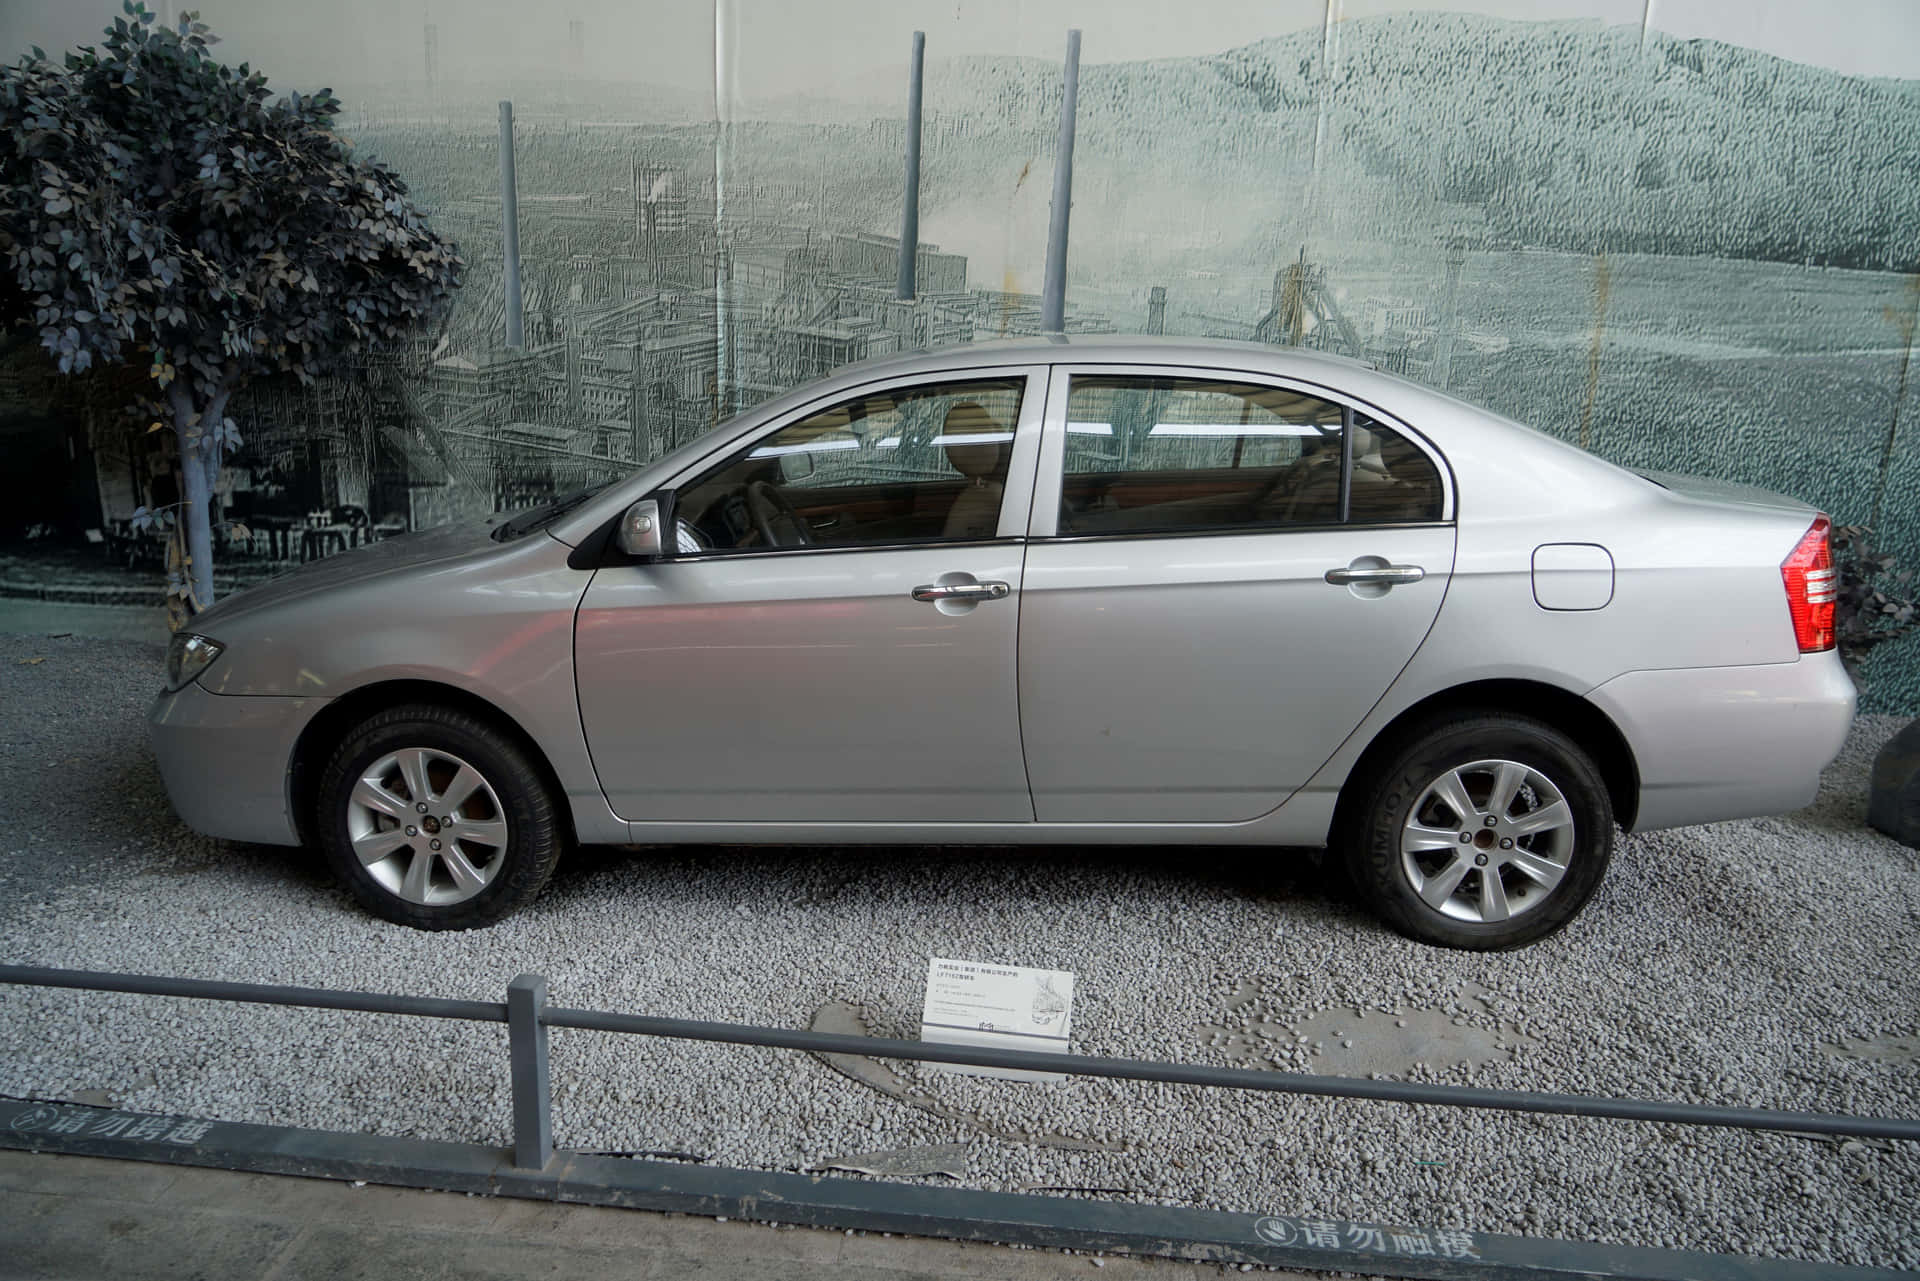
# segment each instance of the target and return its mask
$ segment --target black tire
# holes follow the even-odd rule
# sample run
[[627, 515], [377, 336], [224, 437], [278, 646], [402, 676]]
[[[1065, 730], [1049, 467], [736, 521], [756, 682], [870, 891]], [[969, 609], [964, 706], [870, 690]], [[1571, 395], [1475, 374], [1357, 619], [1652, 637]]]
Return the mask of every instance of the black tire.
[[[1609, 792], [1591, 757], [1571, 737], [1543, 722], [1521, 715], [1489, 712], [1451, 716], [1414, 727], [1367, 778], [1355, 780], [1362, 789], [1342, 837], [1345, 868], [1362, 902], [1394, 929], [1422, 942], [1468, 950], [1503, 950], [1528, 944], [1559, 930], [1581, 910], [1602, 880], [1611, 856], [1614, 824]], [[1437, 789], [1448, 789], [1452, 770], [1474, 812], [1458, 816]], [[1558, 819], [1549, 797], [1557, 790], [1570, 822], [1519, 835], [1508, 832]], [[1522, 780], [1497, 819], [1495, 789], [1516, 776]], [[1410, 817], [1419, 821], [1420, 831], [1407, 830]]]
[[[398, 706], [371, 717], [348, 734], [329, 758], [319, 782], [314, 829], [336, 877], [368, 911], [389, 921], [425, 930], [460, 930], [492, 925], [534, 900], [550, 876], [565, 842], [549, 786], [522, 746], [491, 723], [466, 713], [430, 703]], [[436, 798], [458, 792], [463, 784], [458, 766], [470, 766], [482, 782], [457, 805], [440, 805]], [[385, 782], [371, 794], [382, 808], [367, 804], [358, 784], [381, 766]], [[406, 769], [425, 779], [425, 802], [413, 794]], [[413, 815], [421, 803], [451, 812]], [[362, 861], [355, 835], [365, 842], [371, 861]], [[391, 842], [393, 852], [371, 858]]]

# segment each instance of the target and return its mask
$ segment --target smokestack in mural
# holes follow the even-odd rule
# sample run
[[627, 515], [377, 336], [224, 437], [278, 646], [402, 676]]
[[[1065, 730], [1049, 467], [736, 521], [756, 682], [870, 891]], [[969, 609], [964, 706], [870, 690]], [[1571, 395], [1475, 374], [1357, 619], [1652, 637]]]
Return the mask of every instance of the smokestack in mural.
[[648, 264], [649, 283], [658, 283], [658, 272], [653, 250], [654, 214], [649, 197], [647, 170], [641, 153], [636, 151], [630, 158], [630, 172], [634, 225], [634, 238]]
[[428, 23], [424, 25], [424, 67], [427, 86], [430, 92], [435, 88], [438, 76], [438, 29], [436, 24]]
[[1154, 286], [1150, 289], [1146, 333], [1150, 335], [1159, 335], [1165, 333], [1166, 290], [1165, 286]]
[[584, 70], [584, 21], [577, 19], [569, 20], [569, 43], [568, 68], [570, 73], [578, 75]]
[[1064, 302], [1077, 90], [1081, 32], [1071, 28], [1068, 39], [1050, 221], [1042, 293], [1042, 329], [1047, 332], [1064, 332]]
[[905, 144], [905, 182], [902, 229], [898, 263], [897, 299], [910, 301], [915, 297], [918, 235], [918, 207], [922, 121], [922, 98], [925, 33], [916, 30], [913, 34], [909, 76], [908, 114]]
[[503, 249], [503, 278], [505, 294], [505, 347], [516, 349], [524, 347], [522, 299], [517, 221], [517, 198], [514, 153], [513, 109], [510, 99], [499, 102], [500, 122], [500, 160]]
[[685, 198], [676, 194], [674, 170], [649, 163], [636, 151], [631, 160], [630, 169], [634, 217], [634, 237], [647, 264], [650, 283], [659, 284], [663, 278], [664, 241], [670, 236], [680, 239], [687, 226]]

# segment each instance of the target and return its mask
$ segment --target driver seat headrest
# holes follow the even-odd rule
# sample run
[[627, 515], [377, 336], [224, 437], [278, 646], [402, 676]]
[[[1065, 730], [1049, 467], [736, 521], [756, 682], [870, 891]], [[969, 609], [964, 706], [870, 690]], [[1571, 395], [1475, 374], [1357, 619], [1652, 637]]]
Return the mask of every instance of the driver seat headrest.
[[976, 482], [1002, 482], [1004, 478], [1010, 453], [1011, 433], [981, 405], [972, 401], [962, 401], [953, 405], [946, 414], [941, 431], [946, 458], [956, 471]]

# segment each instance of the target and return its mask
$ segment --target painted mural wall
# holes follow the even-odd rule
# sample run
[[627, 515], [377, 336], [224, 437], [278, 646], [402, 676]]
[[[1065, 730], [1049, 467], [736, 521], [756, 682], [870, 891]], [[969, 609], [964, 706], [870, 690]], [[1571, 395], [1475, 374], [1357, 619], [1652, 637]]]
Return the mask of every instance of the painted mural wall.
[[[469, 264], [455, 313], [404, 357], [363, 363], [312, 389], [257, 385], [235, 411], [247, 440], [222, 496], [255, 536], [225, 553], [222, 578], [236, 585], [375, 536], [528, 503], [616, 475], [791, 385], [863, 356], [1036, 331], [1066, 27], [1084, 30], [1068, 300], [1068, 330], [1195, 334], [1295, 344], [1358, 356], [1528, 422], [1630, 466], [1700, 473], [1781, 489], [1880, 532], [1888, 548], [1920, 564], [1920, 394], [1909, 377], [1920, 291], [1920, 11], [1895, 1], [1503, 0], [1384, 7], [1354, 2], [1072, 5], [1063, 0], [789, 6], [761, 0], [665, 5], [348, 0], [327, 10], [266, 0], [202, 15], [283, 88], [333, 87], [347, 103], [340, 130], [402, 172]], [[137, 572], [155, 555], [125, 524], [135, 506], [169, 498], [167, 461], [99, 396], [56, 384], [18, 351], [0, 363], [0, 576]], [[911, 30], [928, 32], [918, 298], [894, 299]], [[513, 99], [527, 348], [505, 349], [498, 107]], [[0, 51], [85, 41], [118, 8], [86, 0], [0, 15]], [[1920, 645], [1884, 648], [1867, 670], [1875, 708], [1920, 710]]]

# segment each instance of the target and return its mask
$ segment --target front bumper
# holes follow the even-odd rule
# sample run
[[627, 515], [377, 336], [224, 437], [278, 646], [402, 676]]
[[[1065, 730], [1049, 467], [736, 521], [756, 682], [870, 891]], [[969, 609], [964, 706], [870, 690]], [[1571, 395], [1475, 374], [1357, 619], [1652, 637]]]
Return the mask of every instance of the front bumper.
[[1617, 724], [1629, 743], [1640, 773], [1640, 801], [1635, 831], [1789, 812], [1813, 802], [1822, 770], [1837, 756], [1851, 727], [1857, 694], [1836, 651], [1804, 655], [1792, 663], [1629, 672], [1605, 683], [1587, 696]]
[[194, 831], [217, 838], [276, 845], [298, 845], [300, 840], [292, 810], [288, 774], [298, 736], [328, 699], [299, 697], [214, 695], [192, 681], [178, 691], [161, 693], [149, 710], [148, 725], [165, 787], [176, 813]]

